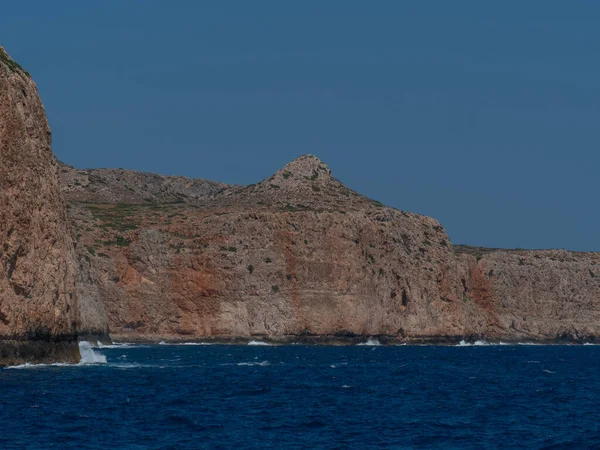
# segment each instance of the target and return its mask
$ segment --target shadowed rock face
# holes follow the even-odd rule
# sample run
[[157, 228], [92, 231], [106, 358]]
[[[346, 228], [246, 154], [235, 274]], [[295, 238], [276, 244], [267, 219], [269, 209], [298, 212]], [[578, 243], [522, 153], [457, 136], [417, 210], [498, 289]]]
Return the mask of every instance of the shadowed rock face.
[[26, 72], [8, 56], [0, 46], [0, 365], [26, 362], [79, 361], [79, 354], [75, 337], [79, 314], [75, 293], [75, 255], [64, 204], [61, 198], [56, 163], [50, 147], [50, 131], [35, 84]]

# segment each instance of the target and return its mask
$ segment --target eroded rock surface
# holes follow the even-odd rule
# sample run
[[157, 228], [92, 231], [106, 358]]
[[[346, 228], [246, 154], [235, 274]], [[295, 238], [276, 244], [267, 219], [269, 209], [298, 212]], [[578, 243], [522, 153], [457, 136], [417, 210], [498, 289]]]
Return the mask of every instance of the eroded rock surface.
[[541, 340], [592, 341], [600, 339], [600, 253], [569, 252], [564, 250], [500, 250], [463, 247], [456, 247], [461, 281], [464, 285], [465, 301], [474, 303], [485, 314], [487, 325], [484, 336], [492, 340], [533, 341]]
[[166, 176], [155, 174], [138, 172], [122, 169], [76, 169], [70, 166], [60, 163], [60, 177], [64, 193], [70, 200], [86, 201], [92, 197], [94, 202], [139, 204], [152, 203], [193, 202], [206, 200], [235, 189], [235, 186], [202, 179], [194, 179], [178, 176]]
[[76, 337], [79, 315], [75, 292], [75, 254], [67, 219], [65, 205], [61, 197], [56, 162], [52, 153], [50, 129], [35, 84], [27, 73], [0, 47], [0, 309], [0, 365], [30, 362], [79, 361]]
[[[441, 225], [435, 219], [388, 208], [349, 189], [333, 177], [329, 167], [313, 155], [303, 155], [260, 183], [244, 187], [230, 187], [178, 203], [106, 203], [96, 190], [80, 189], [76, 196], [72, 185], [62, 186], [71, 203], [71, 218], [80, 236], [79, 245], [86, 248], [112, 335], [120, 339], [161, 340], [264, 338], [277, 341], [352, 342], [374, 335], [387, 342], [455, 342], [461, 339], [507, 341], [595, 340], [600, 334], [600, 255], [559, 251], [516, 251], [453, 247]], [[63, 180], [76, 179], [64, 172]]]

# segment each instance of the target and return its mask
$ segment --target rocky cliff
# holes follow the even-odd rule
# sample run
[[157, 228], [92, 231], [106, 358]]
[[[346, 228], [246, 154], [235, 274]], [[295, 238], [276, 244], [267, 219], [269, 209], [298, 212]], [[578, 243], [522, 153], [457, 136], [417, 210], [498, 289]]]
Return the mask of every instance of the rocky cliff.
[[[310, 154], [297, 159], [264, 181], [248, 187], [221, 187], [207, 196], [187, 196], [179, 203], [154, 202], [108, 203], [82, 182], [75, 196], [72, 184], [62, 185], [70, 202], [70, 215], [95, 276], [108, 318], [111, 334], [118, 339], [171, 340], [259, 338], [283, 341], [357, 341], [376, 335], [383, 341], [420, 342], [447, 342], [468, 339], [557, 341], [593, 339], [600, 334], [600, 256], [559, 251], [499, 251], [452, 246], [442, 226], [434, 219], [388, 208], [349, 189], [333, 177], [328, 166]], [[62, 180], [73, 180], [72, 169], [64, 166]], [[156, 192], [166, 181], [145, 187], [146, 192]]]
[[79, 312], [75, 294], [75, 252], [68, 225], [65, 206], [61, 198], [56, 163], [50, 147], [51, 137], [44, 110], [35, 85], [28, 74], [0, 47], [0, 309], [0, 365], [26, 362], [79, 361], [79, 353], [76, 340]]
[[[284, 342], [357, 342], [376, 335], [382, 342], [451, 342], [481, 339], [497, 341], [592, 341], [600, 338], [600, 254], [551, 250], [541, 251], [485, 249], [452, 245], [442, 226], [434, 219], [393, 209], [350, 190], [333, 177], [329, 167], [313, 155], [303, 155], [257, 185], [235, 186], [204, 180], [164, 176], [119, 169], [82, 170], [56, 163], [50, 147], [51, 137], [43, 107], [31, 77], [0, 48], [0, 266], [0, 364], [78, 360], [77, 335], [103, 339], [110, 333], [119, 340], [245, 340], [258, 338]], [[66, 210], [60, 191], [69, 200]]]
[[474, 303], [486, 318], [485, 337], [494, 340], [525, 341], [594, 341], [600, 339], [600, 253], [571, 252], [563, 250], [499, 250], [457, 246], [456, 251], [460, 279], [463, 284], [465, 301]]

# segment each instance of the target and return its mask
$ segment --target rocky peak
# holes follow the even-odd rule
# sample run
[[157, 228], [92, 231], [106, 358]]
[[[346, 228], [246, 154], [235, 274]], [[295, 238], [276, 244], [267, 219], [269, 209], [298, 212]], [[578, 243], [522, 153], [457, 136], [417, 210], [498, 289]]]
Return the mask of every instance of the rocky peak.
[[317, 182], [322, 183], [331, 180], [331, 171], [328, 166], [315, 156], [311, 154], [307, 154], [296, 158], [274, 174], [273, 180], [281, 181], [281, 185], [296, 185], [300, 183], [305, 184], [308, 182]]
[[276, 172], [275, 174], [259, 183], [258, 186], [275, 188], [286, 192], [311, 190], [311, 187], [318, 186], [324, 186], [334, 181], [339, 184], [331, 175], [331, 171], [328, 166], [315, 156], [311, 154], [306, 154], [295, 159]]
[[286, 210], [310, 210], [333, 209], [337, 210], [348, 207], [357, 202], [361, 203], [365, 201], [364, 197], [349, 189], [332, 176], [330, 168], [318, 158], [310, 153], [299, 157], [290, 162], [274, 174], [255, 185], [251, 185], [240, 192], [240, 197], [245, 197], [261, 205], [275, 205]]

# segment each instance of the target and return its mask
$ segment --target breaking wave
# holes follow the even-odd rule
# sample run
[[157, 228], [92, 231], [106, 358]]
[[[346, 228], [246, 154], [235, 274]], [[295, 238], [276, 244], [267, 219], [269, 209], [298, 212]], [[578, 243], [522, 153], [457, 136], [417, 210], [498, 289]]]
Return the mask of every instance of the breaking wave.
[[19, 365], [5, 367], [5, 369], [34, 369], [48, 367], [63, 367], [76, 366], [73, 364], [63, 363], [41, 364], [24, 363]]
[[268, 346], [272, 345], [272, 344], [262, 341], [250, 340], [247, 345], [252, 346]]
[[357, 345], [362, 346], [380, 346], [381, 344], [378, 339], [370, 338], [365, 342], [357, 344]]
[[159, 345], [172, 346], [206, 346], [215, 345], [214, 343], [200, 342], [174, 342], [170, 343], [165, 341], [161, 341], [157, 344]]
[[483, 340], [478, 340], [471, 343], [464, 340], [462, 340], [455, 346], [460, 347], [481, 346], [505, 346], [510, 345], [510, 344], [502, 342], [491, 343], [487, 341]]
[[102, 349], [107, 349], [122, 348], [120, 349], [129, 348], [142, 348], [147, 347], [146, 345], [130, 343], [120, 343], [104, 344], [98, 341], [96, 347]]
[[269, 361], [263, 361], [261, 362], [241, 362], [236, 364], [239, 366], [259, 366], [264, 367], [269, 366], [271, 365]]
[[459, 347], [476, 346], [482, 346], [493, 345], [486, 341], [480, 340], [471, 343], [464, 340], [462, 340], [455, 346]]
[[107, 362], [106, 356], [95, 352], [91, 343], [86, 341], [78, 342], [80, 354], [80, 362], [76, 364], [62, 363], [40, 364], [26, 363], [18, 365], [5, 367], [7, 369], [36, 369], [48, 367], [70, 367], [90, 365], [106, 364]]
[[87, 341], [79, 341], [79, 349], [81, 358], [79, 364], [83, 365], [96, 364], [106, 364], [107, 362], [106, 356], [99, 353], [95, 352], [91, 343]]

